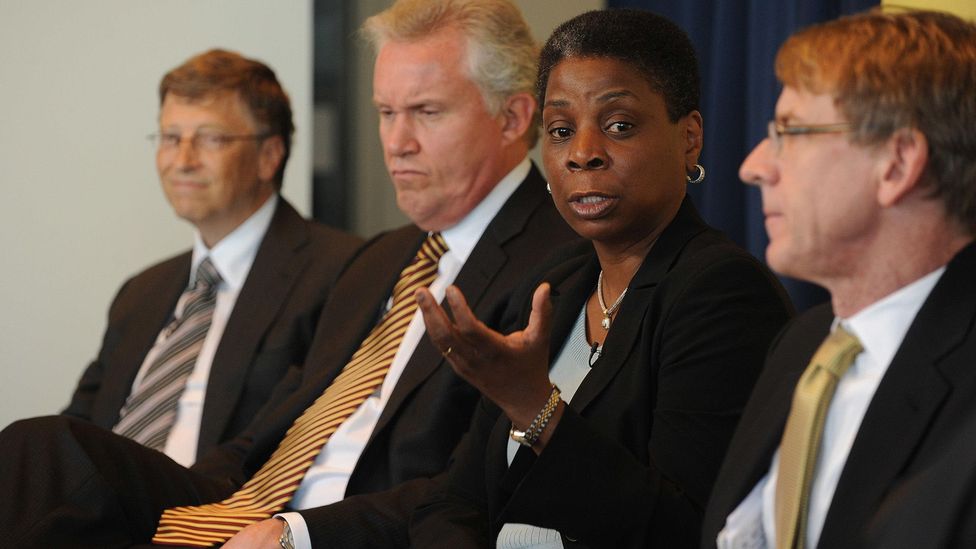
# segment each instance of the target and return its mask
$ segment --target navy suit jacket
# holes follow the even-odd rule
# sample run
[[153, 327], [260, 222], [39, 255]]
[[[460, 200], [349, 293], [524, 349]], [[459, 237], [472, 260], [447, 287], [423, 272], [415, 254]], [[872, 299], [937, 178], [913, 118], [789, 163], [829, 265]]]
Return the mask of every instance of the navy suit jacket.
[[[971, 244], [955, 256], [917, 314], [868, 407], [840, 477], [820, 536], [819, 547], [837, 549], [864, 547], [879, 509], [902, 497], [905, 483], [933, 464], [964, 421], [976, 408], [976, 266], [976, 244]], [[782, 436], [796, 382], [829, 331], [834, 315], [828, 303], [802, 314], [784, 330], [771, 350], [764, 372], [749, 403], [718, 478], [705, 519], [701, 547], [714, 547], [716, 537], [730, 514], [765, 475]]]
[[[206, 393], [198, 444], [198, 456], [240, 433], [269, 398], [273, 389], [292, 365], [301, 365], [309, 348], [322, 307], [337, 274], [362, 242], [358, 238], [303, 219], [282, 197], [278, 205], [229, 319], [213, 360]], [[140, 367], [160, 332], [171, 318], [177, 302], [188, 282], [192, 253], [186, 252], [151, 267], [127, 281], [119, 291], [109, 310], [108, 324], [98, 356], [85, 370], [66, 409], [61, 413], [88, 420], [109, 430], [114, 426]]]

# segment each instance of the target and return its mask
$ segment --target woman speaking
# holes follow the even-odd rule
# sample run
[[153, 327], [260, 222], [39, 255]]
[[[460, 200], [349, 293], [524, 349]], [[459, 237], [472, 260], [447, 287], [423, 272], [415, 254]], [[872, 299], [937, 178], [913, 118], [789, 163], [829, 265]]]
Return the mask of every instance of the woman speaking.
[[686, 34], [666, 18], [634, 9], [584, 13], [558, 27], [542, 49], [537, 88], [543, 119], [543, 157], [555, 205], [571, 227], [588, 241], [554, 255], [511, 303], [521, 308], [526, 329], [504, 336], [476, 321], [457, 289], [447, 291], [451, 319], [424, 290], [418, 294], [429, 335], [456, 371], [485, 396], [468, 439], [458, 450], [444, 492], [416, 512], [410, 525], [413, 546], [584, 547], [697, 547], [702, 512], [731, 435], [762, 364], [768, 344], [791, 314], [789, 302], [775, 278], [756, 260], [702, 221], [686, 194], [686, 185], [705, 179], [699, 160], [704, 126], [698, 109], [699, 79], [694, 50]]

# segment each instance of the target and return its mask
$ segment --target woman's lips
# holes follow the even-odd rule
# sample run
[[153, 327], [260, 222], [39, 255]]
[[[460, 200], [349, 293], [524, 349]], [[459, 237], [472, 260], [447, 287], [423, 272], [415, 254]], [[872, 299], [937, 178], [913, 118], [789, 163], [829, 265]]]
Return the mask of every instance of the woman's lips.
[[569, 205], [578, 216], [584, 219], [597, 219], [607, 214], [618, 202], [617, 198], [601, 194], [593, 193], [582, 193], [570, 197], [569, 201]]

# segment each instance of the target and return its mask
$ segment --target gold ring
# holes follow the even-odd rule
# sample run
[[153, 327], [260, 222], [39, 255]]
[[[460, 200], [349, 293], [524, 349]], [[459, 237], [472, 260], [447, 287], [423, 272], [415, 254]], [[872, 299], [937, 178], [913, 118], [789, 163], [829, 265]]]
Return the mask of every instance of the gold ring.
[[453, 347], [449, 346], [446, 350], [441, 353], [442, 355], [442, 357], [446, 358], [452, 353], [453, 349]]

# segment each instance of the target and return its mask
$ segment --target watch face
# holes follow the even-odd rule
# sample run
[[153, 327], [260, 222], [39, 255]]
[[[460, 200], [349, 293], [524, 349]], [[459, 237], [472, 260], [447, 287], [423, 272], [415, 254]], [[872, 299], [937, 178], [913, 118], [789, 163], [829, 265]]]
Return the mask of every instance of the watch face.
[[284, 523], [283, 529], [278, 541], [280, 546], [284, 549], [294, 549], [294, 537], [291, 529], [289, 524], [283, 519], [278, 518]]

